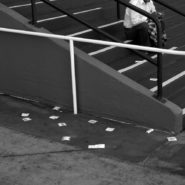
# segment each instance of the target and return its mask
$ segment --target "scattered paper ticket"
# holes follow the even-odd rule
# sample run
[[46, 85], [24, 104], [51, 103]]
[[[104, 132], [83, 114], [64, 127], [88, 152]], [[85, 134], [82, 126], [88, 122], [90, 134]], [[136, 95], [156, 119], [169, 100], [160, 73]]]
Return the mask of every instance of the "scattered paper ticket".
[[62, 141], [70, 141], [71, 139], [71, 137], [69, 136], [63, 136], [62, 139]]
[[167, 140], [170, 141], [168, 142], [177, 141], [177, 138], [175, 137], [167, 137]]
[[26, 121], [31, 121], [32, 119], [28, 117], [26, 117], [22, 119], [23, 121], [28, 122]]
[[58, 126], [61, 127], [67, 126], [67, 124], [65, 123], [58, 123]]
[[115, 128], [107, 127], [105, 130], [108, 132], [112, 132], [116, 129]]
[[149, 134], [153, 132], [155, 130], [153, 129], [149, 129], [145, 132]]
[[59, 116], [58, 116], [53, 115], [48, 118], [55, 120], [59, 118]]
[[29, 113], [22, 113], [21, 116], [23, 117], [27, 117], [31, 114]]
[[52, 110], [56, 110], [59, 111], [61, 108], [62, 107], [56, 106], [52, 108], [54, 109]]
[[92, 124], [94, 124], [98, 122], [97, 120], [89, 120], [88, 122]]
[[94, 145], [88, 145], [88, 149], [101, 149], [105, 148], [105, 144], [98, 144]]

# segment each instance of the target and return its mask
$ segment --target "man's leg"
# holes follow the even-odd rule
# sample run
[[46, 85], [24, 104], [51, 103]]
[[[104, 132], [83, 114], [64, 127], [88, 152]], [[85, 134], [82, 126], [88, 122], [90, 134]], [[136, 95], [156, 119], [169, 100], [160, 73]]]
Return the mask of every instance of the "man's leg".
[[131, 28], [126, 28], [124, 29], [125, 31], [127, 41], [128, 40], [132, 40], [133, 42], [131, 43], [135, 43], [136, 37], [135, 29]]
[[137, 33], [136, 40], [137, 38], [137, 43], [140, 45], [147, 46], [151, 46], [150, 39], [148, 31], [148, 24], [146, 23], [142, 23], [134, 27], [135, 31], [136, 35]]

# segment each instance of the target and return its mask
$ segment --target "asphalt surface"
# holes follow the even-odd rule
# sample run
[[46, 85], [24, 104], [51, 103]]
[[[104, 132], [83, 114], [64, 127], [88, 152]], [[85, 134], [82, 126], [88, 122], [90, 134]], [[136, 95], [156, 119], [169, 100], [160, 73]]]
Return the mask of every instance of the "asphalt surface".
[[[134, 123], [130, 122], [120, 123], [88, 115], [74, 115], [70, 112], [62, 109], [59, 111], [52, 110], [52, 107], [47, 107], [41, 104], [35, 103], [30, 105], [30, 102], [26, 102], [6, 96], [1, 96], [0, 98], [1, 106], [0, 110], [1, 114], [1, 118], [0, 125], [26, 134], [47, 139], [50, 140], [63, 143], [74, 146], [79, 150], [89, 150], [88, 145], [105, 144], [105, 149], [95, 150], [91, 150], [99, 155], [106, 156], [112, 158], [116, 158], [120, 160], [126, 160], [134, 162], [141, 162], [147, 158], [147, 156], [151, 154], [157, 148], [166, 142], [168, 136], [172, 136], [172, 133], [168, 133], [161, 131], [156, 130], [152, 134], [145, 133], [149, 128], [142, 127]], [[31, 114], [28, 117], [32, 119], [27, 122], [23, 120], [22, 113], [27, 113]], [[66, 136], [70, 136], [70, 141], [62, 141], [62, 138]], [[59, 116], [59, 118], [55, 120], [48, 118], [51, 116]], [[66, 123], [67, 126], [60, 127], [58, 123]], [[89, 123], [90, 120], [96, 120], [96, 123]], [[112, 131], [106, 131], [107, 127], [109, 129], [115, 129]]]
[[[184, 158], [185, 144], [185, 133], [183, 132], [178, 135], [158, 130], [151, 130], [151, 132], [147, 133], [151, 128], [147, 128], [139, 126], [135, 123], [126, 121], [121, 123], [89, 115], [82, 115], [84, 114], [75, 115], [71, 112], [61, 107], [59, 110], [53, 110], [54, 106], [47, 106], [38, 102], [34, 102], [4, 95], [0, 95], [0, 127], [10, 129], [18, 133], [22, 133], [35, 138], [39, 138], [51, 142], [59, 143], [66, 146], [66, 153], [73, 152], [87, 152], [97, 156], [121, 162], [121, 163], [128, 162], [152, 169], [161, 170], [165, 173], [172, 173], [178, 175], [185, 176], [185, 162]], [[12, 157], [31, 156], [33, 152], [25, 150], [28, 147], [24, 147], [17, 153], [7, 153], [5, 149], [1, 150], [0, 157]], [[176, 141], [169, 141], [168, 137], [175, 137]], [[58, 116], [58, 119], [51, 119], [50, 116]], [[99, 144], [103, 144], [103, 148], [96, 148]], [[9, 146], [9, 143], [2, 146], [5, 148]], [[65, 123], [65, 126], [60, 126], [59, 123]], [[29, 113], [26, 117], [21, 114]], [[91, 149], [88, 146], [94, 146], [95, 148]], [[23, 120], [26, 118], [31, 118], [27, 121]], [[70, 138], [69, 140], [65, 140], [66, 136]], [[37, 154], [42, 156], [42, 152], [38, 153]], [[92, 124], [92, 120], [97, 121]], [[105, 130], [109, 128], [109, 132]], [[55, 150], [53, 153], [57, 153]]]

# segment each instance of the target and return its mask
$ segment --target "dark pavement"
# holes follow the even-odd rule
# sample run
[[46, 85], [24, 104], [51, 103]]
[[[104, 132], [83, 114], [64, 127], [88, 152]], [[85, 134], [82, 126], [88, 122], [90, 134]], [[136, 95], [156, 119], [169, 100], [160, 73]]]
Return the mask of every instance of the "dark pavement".
[[[9, 96], [1, 95], [0, 98], [0, 126], [3, 127], [9, 128], [18, 132], [26, 134], [31, 136], [45, 139], [50, 141], [67, 144], [75, 147], [75, 150], [80, 151], [86, 151], [95, 153], [97, 155], [122, 161], [127, 161], [154, 167], [160, 167], [156, 162], [151, 164], [154, 158], [168, 160], [172, 163], [175, 162], [180, 166], [182, 171], [184, 171], [185, 163], [183, 156], [185, 137], [180, 137], [176, 142], [168, 142], [166, 139], [174, 134], [156, 130], [150, 133], [145, 133], [149, 128], [139, 126], [135, 123], [128, 122], [122, 123], [117, 122], [95, 117], [91, 115], [77, 114], [79, 115], [73, 115], [73, 113], [62, 108], [59, 110], [52, 110], [53, 107], [46, 106], [40, 103], [30, 102], [23, 100], [14, 98]], [[101, 149], [88, 149], [88, 145], [95, 145], [98, 144], [105, 144], [105, 148]], [[23, 113], [29, 113], [31, 120], [26, 122], [22, 120], [24, 118], [20, 115]], [[61, 141], [64, 136], [69, 136], [71, 141]], [[48, 118], [53, 115], [60, 118], [53, 120]], [[67, 126], [59, 127], [58, 123], [66, 123]], [[105, 131], [108, 128], [115, 128], [112, 132]], [[91, 120], [96, 120], [97, 122], [93, 124], [88, 122]], [[173, 155], [169, 157], [169, 151], [171, 154], [173, 150]], [[178, 151], [172, 149], [178, 147]], [[174, 154], [176, 158], [173, 158]]]

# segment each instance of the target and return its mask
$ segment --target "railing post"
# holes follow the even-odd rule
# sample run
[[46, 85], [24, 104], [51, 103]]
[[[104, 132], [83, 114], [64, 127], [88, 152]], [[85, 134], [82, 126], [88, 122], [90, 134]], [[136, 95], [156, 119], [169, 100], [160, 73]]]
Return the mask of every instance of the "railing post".
[[36, 25], [37, 21], [37, 13], [35, 0], [31, 0], [31, 5], [32, 17], [31, 24]]
[[72, 84], [72, 88], [73, 104], [73, 111], [76, 116], [77, 113], [77, 96], [76, 83], [76, 79], [75, 68], [75, 64], [74, 49], [74, 42], [71, 38], [70, 40], [70, 52], [71, 68], [71, 74]]
[[[157, 93], [157, 97], [160, 101], [163, 97], [163, 85], [162, 87], [163, 81], [163, 60], [162, 60], [163, 58], [162, 53], [158, 53], [157, 56], [157, 80], [158, 78], [157, 83], [158, 89]], [[161, 26], [158, 20], [156, 21], [157, 33], [157, 42], [158, 44], [157, 43], [158, 48], [162, 48], [162, 31]]]
[[120, 4], [118, 0], [114, 0], [116, 1], [117, 11], [117, 19], [120, 19], [121, 15], [120, 17]]
[[157, 83], [158, 89], [157, 93], [157, 97], [160, 101], [163, 97], [163, 85], [162, 87], [163, 81], [163, 77], [162, 79], [163, 75], [162, 62], [162, 54], [160, 54], [162, 53], [158, 54], [157, 65], [157, 79], [158, 79]]

